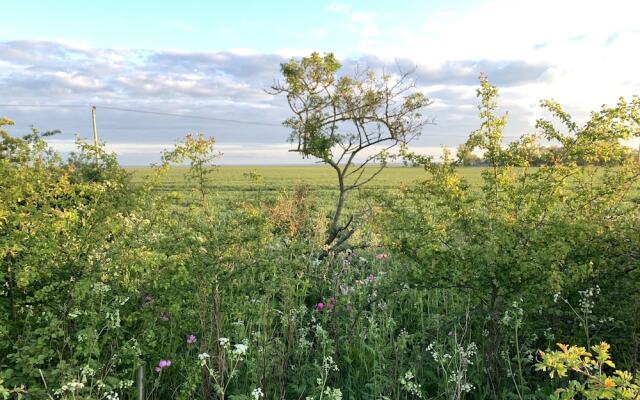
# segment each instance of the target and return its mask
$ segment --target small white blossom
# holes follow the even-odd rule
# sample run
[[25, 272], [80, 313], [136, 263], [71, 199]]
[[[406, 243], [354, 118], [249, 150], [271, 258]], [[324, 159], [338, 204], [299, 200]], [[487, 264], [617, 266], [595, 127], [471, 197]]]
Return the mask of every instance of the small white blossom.
[[248, 346], [244, 344], [235, 344], [234, 347], [233, 353], [237, 355], [242, 355], [246, 354], [247, 350], [248, 350]]
[[258, 400], [263, 397], [264, 397], [264, 393], [263, 393], [261, 388], [257, 388], [253, 390], [251, 394], [253, 400]]

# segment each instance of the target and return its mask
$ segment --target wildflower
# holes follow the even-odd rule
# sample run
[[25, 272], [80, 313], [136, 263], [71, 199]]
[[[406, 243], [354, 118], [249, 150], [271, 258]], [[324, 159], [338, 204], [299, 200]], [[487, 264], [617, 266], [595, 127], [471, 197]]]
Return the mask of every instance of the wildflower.
[[389, 256], [385, 253], [381, 253], [379, 254], [378, 254], [374, 257], [378, 260], [383, 261], [387, 259], [388, 259]]
[[195, 343], [197, 339], [195, 335], [191, 334], [192, 335], [187, 336], [186, 342], [187, 344], [191, 344]]
[[329, 299], [328, 305], [327, 305], [329, 309], [333, 309], [333, 308], [335, 305], [336, 301], [335, 297], [331, 296]]
[[222, 337], [218, 339], [220, 346], [224, 347], [229, 343], [229, 339], [224, 337]]
[[253, 390], [251, 394], [253, 400], [258, 400], [262, 397], [264, 397], [264, 393], [263, 393], [261, 388], [257, 388]]
[[169, 313], [166, 311], [162, 311], [160, 315], [160, 319], [163, 321], [169, 321]]
[[157, 367], [155, 367], [155, 371], [159, 373], [164, 369], [170, 367], [172, 363], [170, 360], [160, 360]]
[[610, 378], [606, 378], [604, 381], [604, 387], [608, 389], [616, 386], [616, 384], [614, 380]]
[[235, 344], [234, 347], [233, 353], [237, 355], [242, 355], [246, 354], [247, 350], [248, 350], [248, 346], [244, 344]]
[[210, 355], [208, 353], [204, 352], [199, 354], [198, 355], [198, 359], [201, 360], [209, 359], [210, 357]]
[[316, 304], [316, 308], [318, 311], [322, 311], [324, 308], [324, 304], [321, 302], [320, 302]]
[[448, 334], [448, 336], [453, 336], [453, 331], [449, 331]]

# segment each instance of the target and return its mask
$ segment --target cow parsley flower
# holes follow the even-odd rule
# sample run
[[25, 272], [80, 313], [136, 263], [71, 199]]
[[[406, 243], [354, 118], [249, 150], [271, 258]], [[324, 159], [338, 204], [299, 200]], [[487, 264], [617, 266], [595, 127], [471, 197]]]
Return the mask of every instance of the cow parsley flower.
[[252, 399], [254, 400], [258, 400], [263, 397], [264, 397], [264, 393], [263, 393], [261, 388], [255, 388], [251, 393]]
[[234, 347], [233, 353], [237, 355], [242, 355], [246, 354], [247, 350], [248, 350], [248, 346], [244, 344], [235, 344]]

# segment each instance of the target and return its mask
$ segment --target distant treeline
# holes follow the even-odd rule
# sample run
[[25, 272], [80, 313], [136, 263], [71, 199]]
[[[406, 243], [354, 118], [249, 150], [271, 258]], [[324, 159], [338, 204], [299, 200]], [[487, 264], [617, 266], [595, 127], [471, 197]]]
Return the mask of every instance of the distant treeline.
[[[535, 146], [531, 147], [524, 158], [528, 166], [548, 166], [557, 164], [561, 162], [564, 150], [562, 146], [553, 145], [555, 146]], [[639, 151], [628, 148], [628, 151], [619, 153], [614, 156], [600, 157], [595, 160], [583, 157], [576, 160], [576, 164], [580, 166], [594, 165], [595, 166], [609, 166], [622, 165], [625, 160], [634, 159], [640, 159]], [[460, 163], [464, 166], [487, 166], [489, 163], [484, 157], [471, 151], [466, 144], [460, 144], [457, 148], [456, 155]]]

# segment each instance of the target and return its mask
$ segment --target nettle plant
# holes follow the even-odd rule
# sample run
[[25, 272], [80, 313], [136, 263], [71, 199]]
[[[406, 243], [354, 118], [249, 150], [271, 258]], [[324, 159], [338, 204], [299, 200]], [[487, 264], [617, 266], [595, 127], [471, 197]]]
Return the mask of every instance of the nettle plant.
[[324, 246], [325, 250], [339, 251], [346, 248], [349, 240], [357, 230], [358, 220], [366, 213], [351, 213], [343, 217], [347, 195], [373, 180], [386, 166], [392, 148], [405, 145], [420, 134], [425, 121], [421, 111], [431, 103], [423, 94], [416, 90], [408, 72], [390, 74], [384, 71], [377, 73], [367, 68], [357, 67], [352, 75], [340, 75], [341, 65], [331, 52], [323, 56], [314, 52], [308, 57], [282, 64], [281, 69], [284, 80], [272, 85], [271, 94], [284, 94], [293, 115], [283, 125], [291, 129], [290, 142], [296, 146], [291, 150], [299, 153], [304, 157], [315, 157], [336, 171], [339, 193], [335, 208], [331, 217]]

